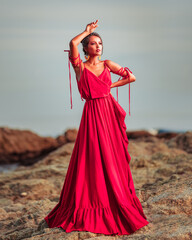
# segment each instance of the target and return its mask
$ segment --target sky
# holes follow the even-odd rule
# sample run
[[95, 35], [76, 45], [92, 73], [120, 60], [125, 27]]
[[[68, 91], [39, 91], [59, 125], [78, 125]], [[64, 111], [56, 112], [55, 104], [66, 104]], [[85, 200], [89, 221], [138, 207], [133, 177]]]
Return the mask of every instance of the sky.
[[[128, 130], [152, 129], [161, 128], [180, 131], [192, 130], [192, 112], [191, 108], [192, 96], [192, 83], [191, 79], [192, 59], [192, 0], [164, 0], [160, 1], [148, 0], [90, 1], [32, 0], [0, 0], [0, 127], [6, 127], [21, 129], [28, 129], [42, 136], [56, 136], [61, 134], [69, 128], [78, 128], [79, 126], [85, 101], [81, 100], [77, 87], [74, 71], [71, 66], [72, 76], [72, 91], [73, 109], [70, 105], [70, 97], [68, 61], [68, 56], [63, 49], [69, 49], [69, 41], [74, 37], [84, 31], [88, 23], [99, 20], [96, 30], [102, 37], [104, 50], [100, 60], [109, 59], [124, 67], [128, 67], [136, 77], [136, 81], [131, 84], [131, 116], [129, 116], [129, 107], [128, 84], [119, 88], [119, 103], [127, 113], [125, 121]], [[82, 45], [78, 45], [81, 58], [85, 62]], [[113, 83], [118, 80], [118, 76], [111, 74]], [[112, 88], [111, 92], [116, 100], [116, 89]]]

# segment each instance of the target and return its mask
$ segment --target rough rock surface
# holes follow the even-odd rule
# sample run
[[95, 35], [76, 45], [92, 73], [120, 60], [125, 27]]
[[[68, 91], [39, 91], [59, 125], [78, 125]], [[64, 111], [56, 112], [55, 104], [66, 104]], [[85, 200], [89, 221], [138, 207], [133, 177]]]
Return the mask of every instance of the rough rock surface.
[[139, 139], [143, 138], [150, 137], [154, 136], [159, 138], [170, 139], [178, 135], [178, 133], [174, 132], [170, 132], [158, 133], [158, 131], [155, 131], [155, 130], [151, 132], [149, 129], [149, 131], [143, 130], [140, 130], [136, 131], [127, 131], [127, 135], [128, 139], [135, 139], [139, 138]]
[[68, 129], [65, 133], [65, 135], [58, 136], [57, 138], [49, 137], [42, 137], [31, 131], [27, 130], [11, 129], [7, 127], [0, 127], [0, 164], [5, 163], [3, 164], [18, 162], [24, 165], [30, 165], [34, 163], [42, 158], [48, 153], [56, 149], [64, 144], [68, 142], [74, 142], [76, 138], [77, 133], [77, 129]]
[[177, 137], [174, 138], [169, 141], [167, 141], [168, 146], [170, 147], [179, 148], [184, 150], [189, 153], [192, 153], [192, 132], [190, 131], [189, 131], [184, 134], [178, 134]]
[[[160, 240], [173, 239], [175, 240], [192, 239], [192, 208], [192, 178], [191, 174], [192, 170], [192, 155], [187, 147], [191, 145], [183, 142], [191, 142], [192, 136], [191, 132], [187, 132], [169, 140], [161, 138], [152, 137], [138, 138], [134, 140], [129, 140], [128, 150], [132, 158], [130, 164], [132, 174], [137, 195], [141, 202], [149, 224], [130, 235], [114, 236], [106, 236], [103, 234], [97, 234], [85, 231], [85, 232], [74, 231], [70, 233], [66, 233], [63, 229], [57, 228], [48, 228], [44, 218], [53, 208], [57, 204], [64, 181], [71, 155], [74, 146], [74, 142], [68, 142], [50, 153], [45, 157], [31, 166], [20, 166], [14, 171], [0, 175], [0, 240], [16, 240], [24, 239], [45, 240], [50, 239], [82, 240], [86, 239], [93, 240], [133, 239], [138, 240], [151, 239]], [[185, 147], [178, 147], [178, 144]]]

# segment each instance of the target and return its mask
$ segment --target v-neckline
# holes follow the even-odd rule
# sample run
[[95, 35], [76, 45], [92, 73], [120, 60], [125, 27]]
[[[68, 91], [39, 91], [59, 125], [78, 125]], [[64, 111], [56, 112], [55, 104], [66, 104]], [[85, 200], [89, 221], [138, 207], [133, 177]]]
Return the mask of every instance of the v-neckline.
[[84, 70], [83, 71], [86, 69], [96, 77], [99, 78], [104, 72], [106, 68], [105, 63], [104, 65], [104, 69], [100, 75], [98, 76], [97, 76], [91, 71], [87, 68], [85, 67], [85, 63], [84, 65]]

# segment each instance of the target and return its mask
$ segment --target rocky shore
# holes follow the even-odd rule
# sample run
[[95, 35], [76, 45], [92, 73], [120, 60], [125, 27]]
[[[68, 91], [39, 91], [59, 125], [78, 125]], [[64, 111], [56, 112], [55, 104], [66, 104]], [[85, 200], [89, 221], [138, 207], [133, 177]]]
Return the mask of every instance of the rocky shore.
[[70, 233], [66, 233], [63, 229], [55, 228], [49, 229], [44, 218], [53, 208], [57, 204], [64, 181], [77, 133], [78, 129], [69, 129], [64, 133], [56, 138], [46, 137], [42, 137], [28, 130], [20, 130], [1, 127], [0, 130], [0, 164], [11, 163], [19, 163], [20, 165], [13, 171], [6, 173], [0, 173], [0, 240], [40, 239], [45, 240], [50, 239], [57, 240], [63, 239], [70, 240], [82, 240], [87, 239], [91, 240], [134, 239], [141, 240], [153, 239], [157, 240], [176, 239], [180, 240], [185, 239], [192, 239], [192, 207], [192, 132], [176, 133], [151, 134], [146, 131], [127, 132], [129, 143], [128, 150], [132, 158], [130, 164], [132, 174], [137, 195], [141, 202], [147, 219], [150, 223], [146, 226], [138, 230], [133, 235], [109, 236], [87, 232], [82, 232], [74, 231]]

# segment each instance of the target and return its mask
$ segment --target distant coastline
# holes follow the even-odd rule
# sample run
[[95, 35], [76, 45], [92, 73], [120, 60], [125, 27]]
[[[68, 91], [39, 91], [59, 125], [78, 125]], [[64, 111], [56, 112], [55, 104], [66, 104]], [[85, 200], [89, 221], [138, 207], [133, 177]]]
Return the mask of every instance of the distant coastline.
[[[26, 165], [30, 165], [40, 160], [40, 159], [63, 145], [68, 142], [75, 142], [78, 128], [68, 128], [61, 132], [61, 133], [54, 136], [43, 136], [30, 129], [12, 128], [6, 127], [8, 126], [0, 127], [0, 142], [1, 146], [0, 153], [0, 173], [4, 173], [14, 171], [20, 164]], [[143, 142], [148, 141], [148, 137], [155, 137], [159, 138], [170, 139], [180, 134], [184, 134], [191, 130], [174, 130], [167, 128], [160, 128], [156, 129], [152, 128], [149, 129], [126, 130], [127, 135], [129, 140], [136, 139], [142, 139]]]

